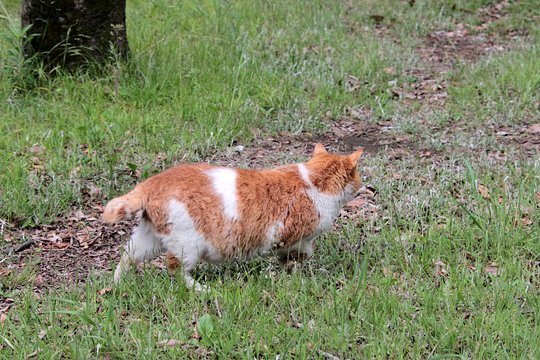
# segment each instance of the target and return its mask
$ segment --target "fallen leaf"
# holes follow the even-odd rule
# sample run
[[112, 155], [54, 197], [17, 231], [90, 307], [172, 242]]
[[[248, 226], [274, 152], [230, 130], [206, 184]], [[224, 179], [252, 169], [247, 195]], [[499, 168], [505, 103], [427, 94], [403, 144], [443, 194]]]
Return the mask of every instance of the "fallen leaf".
[[37, 358], [39, 353], [42, 351], [42, 350], [38, 348], [37, 350], [33, 352], [26, 356], [26, 359], [30, 359]]
[[485, 267], [484, 272], [487, 274], [494, 275], [492, 276], [497, 276], [499, 272], [498, 271], [498, 265], [496, 262], [492, 262]]
[[320, 50], [319, 46], [315, 45], [311, 45], [308, 47], [303, 48], [303, 54], [306, 54], [311, 52], [315, 54], [319, 54]]
[[537, 191], [535, 194], [536, 201], [540, 202], [540, 191]]
[[199, 334], [198, 330], [196, 329], [198, 328], [194, 328], [193, 331], [192, 335], [191, 333], [191, 338], [197, 340], [201, 340], [202, 338]]
[[75, 166], [77, 167], [73, 167], [70, 171], [70, 176], [72, 177], [76, 177], [78, 175], [82, 168], [81, 166]]
[[29, 148], [29, 152], [34, 154], [38, 154], [43, 152], [47, 149], [45, 147], [38, 144], [34, 144]]
[[538, 123], [529, 126], [526, 131], [530, 134], [540, 134], [540, 123]]
[[168, 340], [158, 341], [157, 344], [158, 346], [167, 347], [171, 347], [180, 346], [184, 344], [185, 342], [175, 339], [172, 339]]
[[383, 267], [383, 273], [386, 278], [402, 281], [404, 280], [404, 275], [403, 273], [393, 272], [389, 269], [385, 267]]
[[96, 292], [100, 295], [104, 295], [112, 291], [113, 289], [110, 287], [106, 287], [101, 289]]
[[295, 323], [291, 326], [294, 328], [299, 329], [303, 329], [304, 327], [303, 323], [298, 322], [296, 323]]
[[370, 19], [374, 20], [376, 24], [380, 24], [384, 19], [384, 16], [383, 15], [373, 14], [375, 15], [370, 15]]
[[0, 268], [0, 276], [5, 276], [9, 275], [12, 271], [12, 269], [4, 268]]
[[38, 335], [39, 339], [43, 339], [46, 335], [46, 330], [42, 329], [39, 333]]
[[396, 70], [392, 67], [386, 67], [382, 70], [387, 74], [391, 75], [395, 75], [396, 74]]
[[54, 243], [58, 243], [59, 242], [61, 243], [63, 239], [62, 238], [61, 236], [54, 234], [52, 236], [48, 238], [48, 240]]
[[340, 360], [340, 358], [330, 353], [326, 352], [322, 350], [317, 350], [318, 354], [320, 355], [324, 358], [330, 360]]
[[79, 209], [75, 211], [74, 215], [77, 219], [81, 220], [86, 218], [87, 216]]
[[490, 199], [489, 191], [487, 187], [481, 184], [478, 184], [477, 187], [478, 191], [485, 200]]
[[352, 208], [359, 208], [364, 206], [367, 202], [368, 201], [364, 198], [362, 197], [358, 197], [345, 204], [345, 207]]
[[65, 249], [69, 247], [70, 247], [70, 243], [66, 242], [57, 242], [53, 244], [55, 245], [54, 246], [60, 249]]
[[434, 262], [434, 272], [436, 276], [444, 276], [448, 274], [448, 272], [446, 269], [446, 264], [440, 260], [438, 260]]
[[0, 324], [3, 328], [4, 323], [7, 319], [7, 314], [5, 313], [0, 313]]
[[345, 85], [346, 91], [351, 92], [353, 92], [359, 89], [360, 85], [360, 83], [359, 79], [354, 76], [350, 75], [346, 75], [345, 80]]

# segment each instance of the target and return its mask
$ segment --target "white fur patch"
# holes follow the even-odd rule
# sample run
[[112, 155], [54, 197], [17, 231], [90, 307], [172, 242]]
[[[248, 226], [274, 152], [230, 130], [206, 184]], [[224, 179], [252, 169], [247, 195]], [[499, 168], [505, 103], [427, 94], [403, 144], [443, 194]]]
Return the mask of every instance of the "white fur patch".
[[210, 261], [220, 261], [220, 255], [210, 242], [202, 234], [197, 231], [196, 226], [185, 205], [181, 202], [172, 199], [169, 204], [169, 223], [172, 225], [170, 234], [164, 237], [162, 241], [165, 248], [173, 253], [183, 264], [184, 268], [192, 269], [200, 258]]
[[331, 228], [339, 213], [339, 211], [344, 202], [344, 194], [327, 194], [318, 190], [310, 180], [309, 171], [304, 164], [298, 164], [298, 168], [304, 182], [309, 186], [308, 195], [314, 204], [319, 216], [319, 223], [316, 230], [316, 235]]
[[284, 226], [283, 222], [279, 221], [270, 226], [266, 233], [266, 238], [265, 247], [262, 249], [263, 251], [271, 249], [273, 245], [279, 243]]
[[233, 220], [238, 219], [239, 215], [237, 205], [237, 173], [235, 169], [225, 168], [216, 168], [208, 171], [206, 173], [211, 180], [213, 189], [220, 197], [223, 203], [224, 212], [226, 216]]
[[297, 165], [302, 178], [307, 185], [311, 187], [315, 187], [314, 186], [311, 181], [309, 176], [309, 172], [305, 165], [302, 163], [301, 163]]

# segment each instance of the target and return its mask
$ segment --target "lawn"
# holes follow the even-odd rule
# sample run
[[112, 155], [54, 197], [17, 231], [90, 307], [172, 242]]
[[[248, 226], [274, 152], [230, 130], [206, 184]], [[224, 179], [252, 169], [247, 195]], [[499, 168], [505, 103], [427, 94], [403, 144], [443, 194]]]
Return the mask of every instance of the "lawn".
[[[540, 358], [540, 9], [534, 0], [498, 1], [271, 1], [130, 1], [127, 6], [127, 29], [132, 53], [128, 63], [112, 63], [102, 72], [85, 71], [49, 78], [38, 69], [31, 73], [20, 55], [19, 1], [0, 1], [0, 358], [101, 358], [105, 359], [160, 358], [408, 358], [415, 359]], [[343, 211], [333, 231], [317, 240], [315, 256], [291, 274], [269, 257], [214, 266], [202, 265], [194, 275], [212, 291], [200, 294], [185, 288], [181, 275], [169, 276], [160, 260], [129, 274], [121, 284], [113, 287], [111, 271], [129, 234], [131, 222], [108, 228], [98, 220], [103, 205], [141, 180], [177, 163], [205, 161], [227, 165], [258, 168], [305, 160], [318, 140], [339, 153], [362, 145], [366, 151], [359, 167], [365, 187], [360, 197]]]

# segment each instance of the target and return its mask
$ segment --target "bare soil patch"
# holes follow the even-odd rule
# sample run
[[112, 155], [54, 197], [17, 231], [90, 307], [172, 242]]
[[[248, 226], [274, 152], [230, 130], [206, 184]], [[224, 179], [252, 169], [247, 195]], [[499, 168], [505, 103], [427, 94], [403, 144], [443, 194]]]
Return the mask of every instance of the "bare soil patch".
[[506, 145], [515, 146], [519, 147], [529, 157], [538, 156], [540, 153], [540, 124], [534, 124], [530, 125], [508, 126], [501, 126], [494, 130], [498, 141]]

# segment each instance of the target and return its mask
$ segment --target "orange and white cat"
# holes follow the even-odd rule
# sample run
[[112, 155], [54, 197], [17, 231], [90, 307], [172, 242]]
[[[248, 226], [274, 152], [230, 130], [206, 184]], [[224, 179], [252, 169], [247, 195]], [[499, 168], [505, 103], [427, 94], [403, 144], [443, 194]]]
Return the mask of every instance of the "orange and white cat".
[[106, 223], [115, 223], [140, 211], [140, 224], [134, 231], [114, 275], [114, 279], [117, 283], [130, 264], [150, 260], [166, 251], [182, 264], [185, 280], [188, 286], [200, 291], [204, 288], [193, 279], [191, 273], [200, 259], [214, 263], [233, 258], [247, 257], [257, 252], [273, 252], [283, 260], [290, 259], [301, 261], [312, 256], [314, 239], [332, 227], [342, 205], [354, 198], [360, 187], [360, 177], [356, 167], [362, 152], [362, 148], [347, 156], [334, 155], [327, 152], [322, 144], [317, 144], [312, 158], [304, 163], [284, 166], [260, 171], [213, 166], [207, 164], [181, 165], [171, 168], [140, 183], [130, 192], [109, 202], [105, 208], [103, 218]]

